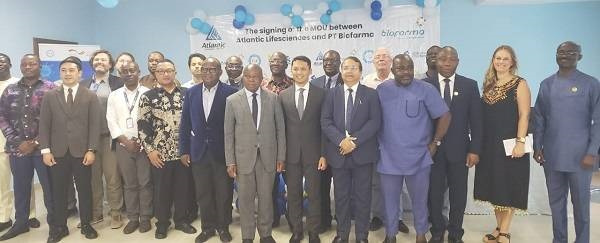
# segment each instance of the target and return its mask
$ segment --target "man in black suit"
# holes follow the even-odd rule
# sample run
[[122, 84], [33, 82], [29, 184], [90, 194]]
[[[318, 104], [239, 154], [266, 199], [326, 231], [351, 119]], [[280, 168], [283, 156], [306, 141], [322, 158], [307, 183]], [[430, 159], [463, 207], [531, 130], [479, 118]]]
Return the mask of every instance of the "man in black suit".
[[[453, 47], [445, 46], [437, 55], [437, 68], [438, 74], [424, 79], [438, 89], [449, 108], [452, 115], [452, 119], [446, 134], [433, 157], [434, 163], [431, 168], [429, 195], [429, 209], [432, 226], [430, 230], [432, 235], [429, 243], [439, 243], [444, 242], [444, 232], [448, 230], [448, 242], [456, 243], [461, 242], [464, 232], [462, 226], [467, 196], [468, 169], [478, 163], [482, 136], [481, 106], [480, 95], [476, 81], [462, 76], [455, 73], [459, 60], [457, 52]], [[444, 200], [444, 193], [449, 187], [450, 210], [448, 223], [442, 215], [442, 208]]]
[[121, 218], [121, 211], [123, 204], [123, 190], [121, 176], [118, 170], [112, 138], [109, 131], [106, 118], [107, 102], [109, 93], [123, 86], [121, 79], [111, 74], [114, 66], [114, 61], [110, 52], [101, 49], [93, 53], [90, 58], [89, 62], [92, 66], [94, 73], [91, 78], [81, 81], [81, 85], [96, 93], [101, 107], [100, 121], [101, 127], [100, 140], [98, 150], [96, 154], [96, 162], [92, 166], [92, 193], [93, 197], [92, 201], [93, 217], [91, 224], [97, 223], [103, 221], [103, 212], [104, 190], [103, 175], [106, 182], [106, 196], [110, 208], [111, 222], [110, 226], [114, 229], [120, 228], [123, 224]]
[[[341, 65], [340, 54], [334, 50], [328, 50], [323, 57], [323, 69], [326, 74], [310, 81], [310, 83], [318, 87], [324, 88], [326, 92], [342, 84], [340, 72], [340, 63]], [[321, 172], [320, 192], [321, 196], [321, 219], [320, 224], [317, 230], [319, 233], [323, 233], [331, 228], [331, 222], [333, 218], [331, 212], [331, 201], [330, 194], [332, 179], [331, 169], [328, 167]]]
[[320, 172], [326, 168], [326, 163], [324, 152], [324, 144], [322, 139], [320, 122], [321, 114], [321, 107], [326, 94], [325, 90], [307, 82], [311, 71], [311, 60], [304, 56], [299, 56], [292, 59], [291, 68], [294, 85], [281, 92], [280, 96], [286, 124], [286, 137], [287, 141], [286, 166], [288, 196], [288, 212], [293, 235], [290, 240], [291, 243], [299, 243], [303, 238], [303, 227], [302, 223], [303, 207], [303, 176], [305, 180], [308, 200], [307, 222], [306, 222], [309, 234], [309, 243], [320, 242], [317, 229], [321, 221], [320, 212]]
[[377, 92], [359, 83], [362, 73], [362, 65], [359, 59], [351, 56], [342, 61], [342, 76], [344, 84], [337, 87], [328, 94], [323, 106], [321, 116], [322, 131], [327, 136], [326, 151], [326, 158], [332, 168], [334, 184], [336, 219], [338, 223], [336, 236], [332, 242], [336, 243], [347, 243], [350, 231], [352, 216], [354, 217], [356, 242], [368, 242], [369, 218], [371, 203], [371, 181], [373, 165], [379, 158], [377, 134], [381, 125], [381, 108]]

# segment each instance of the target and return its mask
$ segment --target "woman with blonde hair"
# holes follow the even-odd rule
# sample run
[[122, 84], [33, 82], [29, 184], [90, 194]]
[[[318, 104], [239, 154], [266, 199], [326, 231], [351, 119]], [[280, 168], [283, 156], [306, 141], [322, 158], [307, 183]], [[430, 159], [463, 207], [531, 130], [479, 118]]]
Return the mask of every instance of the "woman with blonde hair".
[[[494, 231], [483, 238], [483, 242], [510, 242], [510, 226], [515, 210], [527, 210], [529, 179], [529, 155], [525, 155], [525, 145], [528, 127], [531, 97], [530, 91], [525, 80], [517, 75], [517, 59], [514, 51], [510, 46], [501, 45], [494, 52], [489, 67], [485, 75], [484, 85], [482, 98], [483, 102], [483, 139], [481, 159], [476, 168], [475, 176], [474, 195], [475, 200], [491, 204], [494, 208], [497, 226]], [[505, 139], [515, 139], [515, 144], [510, 155], [506, 156], [503, 143]]]

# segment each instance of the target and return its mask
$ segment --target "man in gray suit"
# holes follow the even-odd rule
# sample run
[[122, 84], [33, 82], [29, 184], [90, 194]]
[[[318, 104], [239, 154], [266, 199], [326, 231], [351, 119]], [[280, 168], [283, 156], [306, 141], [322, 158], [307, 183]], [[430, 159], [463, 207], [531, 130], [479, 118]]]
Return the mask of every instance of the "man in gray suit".
[[[250, 243], [254, 240], [255, 228], [258, 228], [261, 243], [275, 243], [271, 235], [272, 230], [273, 212], [272, 192], [275, 173], [283, 171], [286, 148], [284, 116], [277, 95], [260, 87], [263, 78], [262, 69], [257, 64], [250, 64], [245, 69], [243, 73], [244, 88], [227, 98], [224, 125], [225, 157], [229, 176], [238, 180], [239, 192], [239, 205], [243, 243]], [[258, 227], [254, 218], [254, 200], [258, 195]]]
[[55, 218], [50, 226], [50, 231], [48, 242], [58, 242], [69, 233], [66, 223], [67, 217], [67, 194], [68, 186], [74, 175], [79, 198], [79, 202], [81, 226], [81, 232], [87, 239], [95, 239], [98, 235], [90, 224], [92, 216], [91, 171], [91, 166], [95, 160], [95, 152], [98, 146], [100, 133], [100, 106], [96, 94], [79, 84], [82, 73], [81, 62], [77, 57], [68, 57], [60, 63], [60, 75], [63, 82], [61, 86], [46, 93], [42, 101], [39, 126], [39, 142], [44, 163], [50, 167], [50, 172], [54, 206]]
[[307, 225], [310, 243], [320, 242], [317, 229], [320, 223], [320, 189], [321, 173], [326, 167], [326, 161], [324, 155], [324, 142], [321, 133], [320, 118], [321, 107], [326, 95], [325, 90], [307, 82], [311, 71], [311, 61], [305, 56], [299, 56], [292, 59], [291, 68], [294, 85], [286, 89], [280, 93], [280, 100], [284, 113], [286, 125], [286, 166], [288, 197], [288, 212], [293, 235], [290, 240], [291, 243], [299, 243], [303, 238], [303, 227], [302, 223], [303, 207], [303, 177], [305, 178], [306, 190], [308, 197]]

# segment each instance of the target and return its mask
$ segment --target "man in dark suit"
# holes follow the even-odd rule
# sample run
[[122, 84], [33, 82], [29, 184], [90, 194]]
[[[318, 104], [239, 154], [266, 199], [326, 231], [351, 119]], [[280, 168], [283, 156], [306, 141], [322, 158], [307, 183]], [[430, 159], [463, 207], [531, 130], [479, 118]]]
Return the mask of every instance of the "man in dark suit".
[[97, 238], [98, 234], [90, 224], [92, 218], [91, 167], [95, 160], [95, 153], [98, 147], [100, 132], [100, 105], [95, 94], [79, 84], [82, 73], [80, 60], [76, 57], [68, 57], [60, 63], [60, 75], [63, 82], [61, 86], [46, 93], [41, 106], [39, 128], [39, 141], [44, 163], [50, 167], [50, 171], [55, 215], [54, 224], [50, 226], [50, 231], [48, 242], [58, 242], [69, 233], [66, 223], [67, 217], [67, 196], [68, 186], [74, 175], [79, 198], [79, 202], [81, 225], [81, 232], [86, 238], [91, 239]]
[[[328, 50], [323, 57], [323, 69], [326, 74], [310, 81], [310, 83], [318, 87], [324, 88], [326, 92], [337, 86], [342, 84], [340, 72], [340, 66], [341, 62], [339, 53], [334, 50]], [[331, 201], [330, 194], [332, 179], [331, 169], [327, 166], [321, 173], [321, 185], [320, 189], [321, 199], [321, 220], [317, 231], [322, 234], [331, 228], [331, 222], [333, 218], [331, 212]]]
[[230, 242], [232, 238], [228, 228], [231, 221], [233, 179], [228, 176], [225, 161], [223, 128], [226, 98], [238, 90], [219, 81], [222, 72], [219, 60], [215, 58], [207, 58], [201, 69], [203, 83], [194, 86], [187, 91], [184, 100], [181, 122], [179, 142], [182, 163], [186, 166], [191, 166], [197, 198], [200, 207], [202, 231], [196, 238], [195, 243], [205, 242], [215, 235], [216, 230], [222, 242]]
[[[448, 242], [456, 243], [463, 242], [461, 238], [464, 233], [462, 226], [467, 196], [468, 169], [478, 163], [482, 136], [481, 105], [480, 95], [476, 81], [457, 74], [456, 69], [459, 62], [457, 51], [453, 47], [447, 46], [441, 49], [437, 56], [437, 70], [439, 74], [423, 79], [438, 89], [450, 110], [452, 117], [448, 130], [433, 158], [434, 162], [431, 168], [429, 195], [429, 209], [432, 226], [430, 230], [432, 235], [429, 243], [440, 243], [444, 241], [443, 237], [446, 230], [448, 231]], [[450, 207], [449, 222], [443, 217], [442, 210], [444, 199], [444, 192], [449, 188]]]
[[322, 108], [321, 121], [322, 131], [327, 136], [326, 151], [326, 158], [332, 168], [335, 198], [336, 218], [338, 223], [337, 235], [332, 242], [337, 243], [348, 242], [352, 216], [354, 217], [356, 242], [367, 242], [368, 235], [371, 194], [371, 181], [373, 165], [378, 159], [379, 155], [378, 150], [377, 133], [381, 125], [381, 109], [379, 99], [376, 91], [359, 83], [362, 72], [362, 66], [359, 59], [355, 57], [347, 57], [342, 64], [342, 77], [344, 84], [335, 88], [328, 95]]
[[92, 224], [103, 221], [104, 186], [103, 177], [106, 182], [106, 196], [110, 209], [109, 213], [111, 216], [111, 228], [116, 229], [122, 227], [121, 213], [121, 209], [123, 205], [123, 190], [121, 178], [119, 173], [113, 145], [113, 141], [109, 131], [106, 118], [107, 102], [109, 93], [123, 86], [122, 80], [116, 76], [112, 75], [114, 64], [111, 54], [106, 50], [98, 50], [91, 55], [89, 63], [92, 65], [94, 72], [92, 78], [81, 81], [81, 85], [96, 93], [101, 107], [100, 121], [101, 129], [99, 146], [96, 155], [96, 161], [92, 166], [92, 201], [93, 215]]
[[[274, 243], [275, 241], [272, 236], [273, 210], [272, 192], [274, 184], [275, 173], [283, 171], [286, 150], [285, 129], [285, 123], [280, 103], [277, 95], [260, 86], [263, 76], [261, 67], [255, 64], [249, 64], [243, 72], [244, 88], [227, 98], [226, 104], [224, 128], [225, 154], [228, 175], [237, 180], [239, 188], [238, 192], [241, 230], [243, 243], [252, 243], [257, 227], [261, 243]], [[258, 216], [255, 220], [255, 212], [254, 201], [258, 196]]]
[[[303, 207], [303, 193], [305, 187], [308, 197], [307, 225], [309, 236], [309, 242], [320, 242], [317, 229], [321, 221], [320, 198], [320, 172], [326, 168], [326, 161], [324, 155], [324, 144], [322, 140], [320, 121], [321, 115], [321, 106], [326, 94], [325, 90], [309, 83], [308, 79], [311, 72], [311, 60], [304, 56], [299, 56], [292, 59], [291, 68], [294, 85], [286, 89], [280, 93], [280, 99], [284, 113], [286, 124], [286, 158], [287, 166], [286, 170], [288, 195], [288, 212], [293, 235], [290, 240], [291, 243], [299, 243], [303, 238], [303, 227], [302, 223]], [[303, 186], [303, 178], [305, 178], [306, 187]]]

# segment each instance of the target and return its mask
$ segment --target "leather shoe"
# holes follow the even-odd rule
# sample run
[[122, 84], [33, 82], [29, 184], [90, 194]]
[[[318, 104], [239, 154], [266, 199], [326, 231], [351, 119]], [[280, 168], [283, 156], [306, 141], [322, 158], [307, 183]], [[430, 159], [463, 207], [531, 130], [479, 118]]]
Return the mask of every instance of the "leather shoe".
[[335, 237], [332, 242], [333, 243], [348, 243], [348, 239], [343, 239], [339, 236], [335, 236]]
[[167, 227], [157, 227], [155, 233], [155, 238], [158, 239], [163, 239], [167, 237]]
[[152, 227], [151, 228], [151, 224], [149, 220], [142, 220], [141, 222], [140, 220], [139, 231], [140, 233], [144, 233], [150, 231]]
[[94, 228], [89, 224], [85, 224], [81, 225], [81, 234], [82, 234], [88, 239], [96, 239], [98, 236], [98, 234]]
[[244, 239], [243, 238], [242, 243], [253, 243], [253, 239]]
[[301, 233], [293, 233], [289, 241], [289, 243], [300, 243], [301, 241], [304, 237], [305, 236]]
[[130, 234], [137, 230], [140, 224], [139, 221], [129, 221], [124, 228], [123, 231], [124, 234]]
[[368, 243], [368, 240], [367, 239], [363, 239], [361, 240], [357, 240], [354, 242], [359, 243]]
[[12, 226], [4, 235], [0, 236], [0, 241], [4, 241], [15, 237], [21, 234], [29, 231], [29, 226], [16, 228], [18, 227]]
[[214, 230], [203, 230], [195, 239], [195, 243], [202, 243], [207, 241], [212, 237], [216, 235], [216, 234]]
[[319, 234], [315, 232], [313, 233], [309, 232], [309, 243], [318, 243], [322, 242], [320, 241]]
[[442, 243], [444, 242], [443, 235], [432, 235], [432, 238], [427, 242], [430, 243]]
[[386, 236], [383, 242], [384, 243], [396, 243], [396, 237], [394, 236]]
[[60, 240], [70, 234], [67, 227], [56, 227], [55, 229], [51, 230], [49, 236], [47, 240], [47, 243], [55, 243], [60, 241]]
[[463, 243], [465, 242], [461, 239], [459, 239], [451, 238], [449, 237], [448, 239], [448, 243]]
[[383, 223], [381, 219], [377, 217], [373, 217], [371, 220], [369, 230], [372, 231], [376, 231], [383, 227]]
[[276, 241], [271, 237], [273, 236], [269, 236], [265, 237], [261, 237], [260, 242], [261, 243], [276, 243]]
[[[187, 223], [183, 223], [175, 225], [175, 229], [183, 232], [189, 234], [195, 234], [197, 231], [194, 227]], [[213, 234], [214, 236], [214, 231]]]
[[226, 230], [217, 230], [217, 232], [222, 243], [223, 242], [230, 242], [232, 241], [232, 237], [228, 229], [224, 229]]
[[398, 230], [403, 233], [407, 234], [409, 233], [409, 229], [405, 223], [401, 220], [399, 220], [398, 225]]
[[40, 221], [36, 218], [32, 218], [28, 220], [29, 227], [32, 228], [39, 228], [41, 224]]
[[13, 222], [10, 218], [9, 221], [0, 223], [0, 232], [5, 230], [11, 227], [13, 223]]

